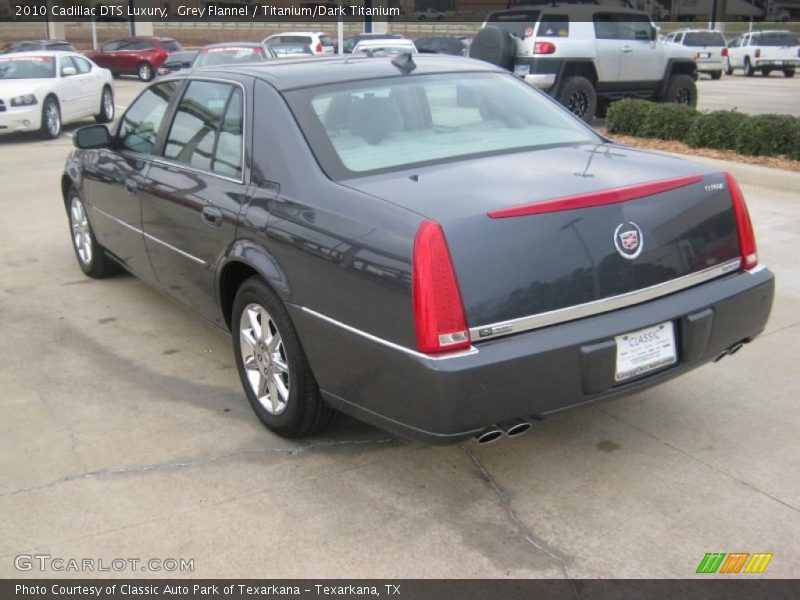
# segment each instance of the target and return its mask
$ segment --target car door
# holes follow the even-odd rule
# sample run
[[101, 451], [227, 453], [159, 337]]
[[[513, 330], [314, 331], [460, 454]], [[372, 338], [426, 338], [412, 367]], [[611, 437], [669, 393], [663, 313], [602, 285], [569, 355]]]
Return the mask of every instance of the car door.
[[146, 251], [142, 228], [141, 189], [159, 139], [169, 104], [179, 87], [179, 82], [171, 81], [156, 84], [146, 89], [134, 100], [120, 120], [110, 148], [92, 151], [84, 162], [84, 185], [94, 231], [99, 243], [110, 251], [141, 278], [152, 283], [156, 283]]
[[81, 118], [91, 116], [99, 112], [101, 101], [102, 81], [99, 77], [99, 73], [92, 73], [92, 65], [86, 60], [77, 56], [70, 57], [77, 73], [72, 77], [77, 85], [79, 92], [79, 98], [76, 102], [76, 106], [79, 110], [77, 117]]
[[217, 306], [214, 284], [215, 273], [226, 248], [234, 239], [238, 215], [246, 199], [247, 189], [244, 165], [245, 131], [245, 88], [240, 82], [194, 79], [188, 83], [176, 108], [165, 139], [162, 156], [150, 166], [143, 194], [142, 212], [146, 247], [157, 278], [166, 293], [209, 320], [223, 325]]
[[[82, 110], [81, 104], [82, 100], [82, 90], [81, 83], [77, 74], [77, 69], [70, 56], [58, 56], [58, 92], [61, 108], [62, 121], [66, 123], [80, 117]], [[70, 75], [68, 69], [75, 70]]]
[[113, 40], [103, 45], [100, 49], [99, 53], [91, 55], [91, 56], [95, 63], [102, 67], [109, 69], [113, 72], [117, 71], [118, 63], [118, 57], [117, 53], [119, 49], [125, 42], [125, 40]]
[[601, 84], [605, 82], [616, 82], [619, 76], [620, 64], [620, 52], [621, 42], [618, 36], [616, 22], [612, 14], [608, 13], [595, 13], [593, 19], [597, 50], [597, 58], [598, 80]]
[[620, 81], [635, 82], [655, 82], [661, 80], [664, 74], [663, 45], [651, 39], [652, 25], [647, 15], [631, 14], [621, 14], [616, 18], [618, 35], [621, 41], [620, 50]]

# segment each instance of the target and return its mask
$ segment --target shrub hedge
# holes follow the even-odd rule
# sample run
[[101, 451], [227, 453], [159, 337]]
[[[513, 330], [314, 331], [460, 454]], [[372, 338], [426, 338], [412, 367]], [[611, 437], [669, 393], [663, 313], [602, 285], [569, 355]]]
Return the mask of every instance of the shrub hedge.
[[731, 150], [748, 155], [773, 156], [784, 155], [800, 161], [800, 117], [785, 115], [749, 115], [733, 111], [702, 112], [689, 107], [673, 104], [662, 104], [633, 99], [625, 99], [611, 104], [607, 112], [607, 127], [608, 133], [682, 141], [692, 146]]

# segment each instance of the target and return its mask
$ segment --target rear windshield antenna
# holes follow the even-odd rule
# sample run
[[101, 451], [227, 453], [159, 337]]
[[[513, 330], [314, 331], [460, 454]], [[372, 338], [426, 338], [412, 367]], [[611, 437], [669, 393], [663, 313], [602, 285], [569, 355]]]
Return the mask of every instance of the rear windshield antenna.
[[417, 66], [414, 62], [412, 56], [410, 52], [399, 54], [391, 60], [392, 65], [399, 69], [403, 74], [407, 74], [413, 71]]

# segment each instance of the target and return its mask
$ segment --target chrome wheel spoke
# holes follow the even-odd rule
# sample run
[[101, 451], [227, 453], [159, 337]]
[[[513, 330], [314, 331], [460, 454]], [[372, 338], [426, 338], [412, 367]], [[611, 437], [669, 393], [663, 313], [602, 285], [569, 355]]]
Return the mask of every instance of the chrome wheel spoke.
[[268, 398], [273, 414], [277, 414], [281, 406], [281, 398], [279, 397], [279, 393], [274, 380], [271, 376], [270, 378], [264, 378], [267, 382], [267, 386], [269, 390], [269, 398]]
[[240, 350], [244, 376], [259, 404], [270, 414], [279, 415], [285, 411], [289, 400], [289, 362], [280, 332], [275, 322], [265, 308], [256, 302], [247, 305], [241, 313], [239, 323]]
[[259, 373], [259, 377], [257, 391], [257, 395], [260, 400], [265, 397], [270, 389], [270, 382], [268, 378], [260, 374]]
[[288, 399], [289, 392], [288, 388], [284, 382], [282, 375], [277, 373], [273, 373], [271, 377], [271, 384], [270, 389], [275, 388], [280, 396], [280, 400], [284, 401], [285, 403]]

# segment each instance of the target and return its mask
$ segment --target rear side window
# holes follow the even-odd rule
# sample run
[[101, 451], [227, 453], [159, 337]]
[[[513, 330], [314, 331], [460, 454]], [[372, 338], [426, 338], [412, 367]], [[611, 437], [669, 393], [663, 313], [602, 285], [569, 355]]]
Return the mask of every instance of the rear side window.
[[191, 81], [177, 109], [167, 140], [164, 154], [166, 158], [178, 161], [199, 169], [237, 177], [241, 177], [242, 125], [242, 100], [241, 91], [236, 87], [229, 84], [203, 81]]
[[567, 37], [569, 34], [569, 19], [568, 15], [562, 15], [544, 14], [540, 22], [537, 37]]
[[719, 32], [690, 32], [685, 35], [683, 43], [685, 46], [696, 47], [725, 47], [725, 42], [724, 37]]
[[102, 52], [109, 52], [118, 50], [125, 44], [125, 40], [115, 40], [110, 42], [109, 42], [102, 46], [101, 49]]
[[311, 38], [307, 36], [290, 36], [281, 36], [274, 41], [281, 44], [311, 44]]
[[168, 105], [171, 98], [178, 86], [177, 82], [166, 82], [152, 86], [143, 92], [128, 109], [120, 122], [117, 138], [119, 146], [124, 149], [144, 154], [152, 154], [154, 150], [156, 139]]
[[122, 50], [131, 51], [135, 51], [146, 50], [155, 48], [155, 42], [147, 40], [134, 40], [125, 46]]
[[72, 59], [74, 63], [79, 74], [85, 74], [90, 72], [92, 68], [90, 62], [80, 57], [73, 56]]
[[47, 49], [57, 51], [75, 51], [72, 45], [68, 43], [51, 43], [47, 45]]
[[593, 17], [596, 38], [601, 39], [610, 39], [629, 40], [650, 41], [651, 24], [648, 18], [644, 15], [640, 15], [628, 13], [598, 13]]

